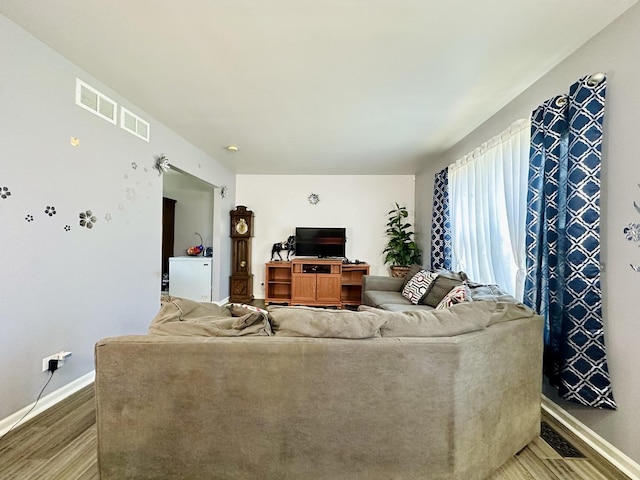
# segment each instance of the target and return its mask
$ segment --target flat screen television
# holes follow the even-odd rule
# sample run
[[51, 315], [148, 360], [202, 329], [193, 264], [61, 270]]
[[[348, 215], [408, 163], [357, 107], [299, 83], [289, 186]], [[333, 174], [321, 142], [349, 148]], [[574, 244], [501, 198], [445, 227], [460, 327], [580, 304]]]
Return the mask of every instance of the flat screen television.
[[345, 257], [346, 233], [346, 228], [318, 227], [296, 227], [295, 234], [295, 255], [305, 257]]

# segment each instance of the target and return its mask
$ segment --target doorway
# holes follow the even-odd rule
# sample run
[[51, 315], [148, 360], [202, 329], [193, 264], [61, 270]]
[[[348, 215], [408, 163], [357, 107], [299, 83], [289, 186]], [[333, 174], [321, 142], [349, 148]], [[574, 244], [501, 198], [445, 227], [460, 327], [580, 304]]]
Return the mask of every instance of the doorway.
[[[163, 175], [163, 232], [162, 267], [163, 281], [161, 289], [165, 294], [167, 286], [165, 280], [170, 285], [171, 280], [168, 269], [170, 257], [187, 257], [187, 249], [193, 246], [202, 245], [205, 249], [202, 254], [214, 254], [214, 221], [216, 208], [215, 197], [216, 187], [198, 178], [173, 167]], [[215, 273], [211, 280], [211, 292], [213, 297]]]

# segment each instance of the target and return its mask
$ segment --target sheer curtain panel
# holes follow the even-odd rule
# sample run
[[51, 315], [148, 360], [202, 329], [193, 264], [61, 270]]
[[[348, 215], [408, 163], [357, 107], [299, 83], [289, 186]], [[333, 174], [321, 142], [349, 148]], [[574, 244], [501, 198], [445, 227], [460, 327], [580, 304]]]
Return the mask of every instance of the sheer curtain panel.
[[449, 192], [452, 247], [452, 269], [465, 271], [470, 279], [483, 283], [497, 284], [518, 299], [522, 299], [525, 275], [525, 239], [527, 180], [530, 139], [530, 119], [515, 121], [508, 129], [449, 166]]

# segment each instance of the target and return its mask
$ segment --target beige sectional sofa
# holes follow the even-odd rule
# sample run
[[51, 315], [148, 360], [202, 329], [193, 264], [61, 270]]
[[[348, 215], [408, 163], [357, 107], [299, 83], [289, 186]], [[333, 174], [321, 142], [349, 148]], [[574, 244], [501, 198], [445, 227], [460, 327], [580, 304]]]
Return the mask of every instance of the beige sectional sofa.
[[151, 479], [263, 479], [390, 480], [484, 479], [539, 434], [543, 320], [525, 307], [511, 302], [473, 302], [438, 311], [399, 313], [364, 307], [362, 311], [330, 311], [300, 307], [270, 307], [267, 329], [253, 313], [234, 317], [215, 306], [194, 306], [188, 301], [169, 299], [150, 329], [154, 334], [106, 338], [95, 344], [96, 388], [99, 468], [102, 480]]

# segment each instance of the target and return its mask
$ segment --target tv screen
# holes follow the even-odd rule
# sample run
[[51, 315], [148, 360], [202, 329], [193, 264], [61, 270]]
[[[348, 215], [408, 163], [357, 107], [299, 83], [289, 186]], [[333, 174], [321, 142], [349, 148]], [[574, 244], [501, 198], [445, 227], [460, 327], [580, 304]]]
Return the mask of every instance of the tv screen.
[[346, 228], [299, 227], [296, 227], [295, 238], [295, 256], [326, 257], [345, 257]]

